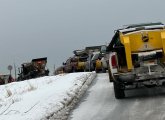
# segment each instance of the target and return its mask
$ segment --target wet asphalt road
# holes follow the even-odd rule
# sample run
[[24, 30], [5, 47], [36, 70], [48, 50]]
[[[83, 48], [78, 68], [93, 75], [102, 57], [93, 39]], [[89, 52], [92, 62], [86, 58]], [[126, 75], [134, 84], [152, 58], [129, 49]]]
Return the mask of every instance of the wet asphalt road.
[[69, 117], [69, 120], [165, 120], [165, 88], [145, 88], [134, 90], [132, 90], [126, 91], [126, 96], [128, 96], [124, 99], [119, 100], [115, 99], [113, 89], [113, 85], [109, 81], [108, 74], [106, 73], [104, 74], [98, 74], [96, 79], [95, 79], [86, 93], [79, 103], [71, 113]]

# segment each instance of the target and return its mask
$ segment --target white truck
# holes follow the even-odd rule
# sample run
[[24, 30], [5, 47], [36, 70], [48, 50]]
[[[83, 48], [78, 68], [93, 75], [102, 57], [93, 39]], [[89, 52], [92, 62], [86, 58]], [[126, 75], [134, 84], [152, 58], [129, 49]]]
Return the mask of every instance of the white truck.
[[165, 28], [164, 24], [160, 23], [146, 23], [144, 24], [137, 24], [129, 25], [121, 29], [116, 30], [115, 34], [112, 39], [108, 47], [107, 46], [107, 50], [109, 53], [109, 67], [108, 67], [110, 82], [113, 82], [114, 88], [115, 97], [118, 99], [124, 98], [125, 96], [125, 90], [130, 89], [146, 86], [144, 87], [150, 87], [161, 86], [165, 85]]

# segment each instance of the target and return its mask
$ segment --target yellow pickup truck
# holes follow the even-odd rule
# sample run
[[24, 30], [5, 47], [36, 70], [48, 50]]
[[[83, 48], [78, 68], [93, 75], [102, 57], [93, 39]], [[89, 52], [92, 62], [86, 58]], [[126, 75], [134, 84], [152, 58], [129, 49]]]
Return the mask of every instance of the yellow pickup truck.
[[108, 65], [110, 81], [113, 82], [114, 88], [115, 97], [118, 99], [124, 98], [125, 96], [125, 90], [134, 88], [143, 87], [147, 87], [164, 86], [165, 84], [165, 28], [164, 24], [160, 23], [146, 23], [142, 24], [134, 24], [126, 26], [124, 28], [116, 30], [116, 31], [108, 47], [107, 46], [107, 50], [109, 53], [109, 67]]

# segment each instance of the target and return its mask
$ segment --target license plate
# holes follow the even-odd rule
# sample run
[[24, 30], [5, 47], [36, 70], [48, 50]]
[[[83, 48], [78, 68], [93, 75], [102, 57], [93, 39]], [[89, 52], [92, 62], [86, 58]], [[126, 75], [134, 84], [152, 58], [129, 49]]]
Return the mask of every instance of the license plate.
[[155, 65], [156, 61], [157, 60], [147, 60], [149, 61], [144, 61], [144, 65]]

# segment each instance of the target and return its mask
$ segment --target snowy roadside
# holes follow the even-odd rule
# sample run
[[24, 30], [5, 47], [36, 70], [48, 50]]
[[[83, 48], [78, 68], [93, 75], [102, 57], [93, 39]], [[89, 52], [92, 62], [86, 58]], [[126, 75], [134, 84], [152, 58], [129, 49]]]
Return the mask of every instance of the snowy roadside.
[[42, 120], [53, 119], [67, 119], [67, 115], [68, 115], [70, 110], [74, 107], [75, 104], [82, 95], [86, 90], [91, 82], [95, 77], [97, 73], [91, 73], [87, 72], [89, 73], [74, 73], [62, 75], [44, 77], [20, 82], [16, 82], [9, 84], [1, 86], [0, 87], [0, 120], [39, 120], [44, 119]]

